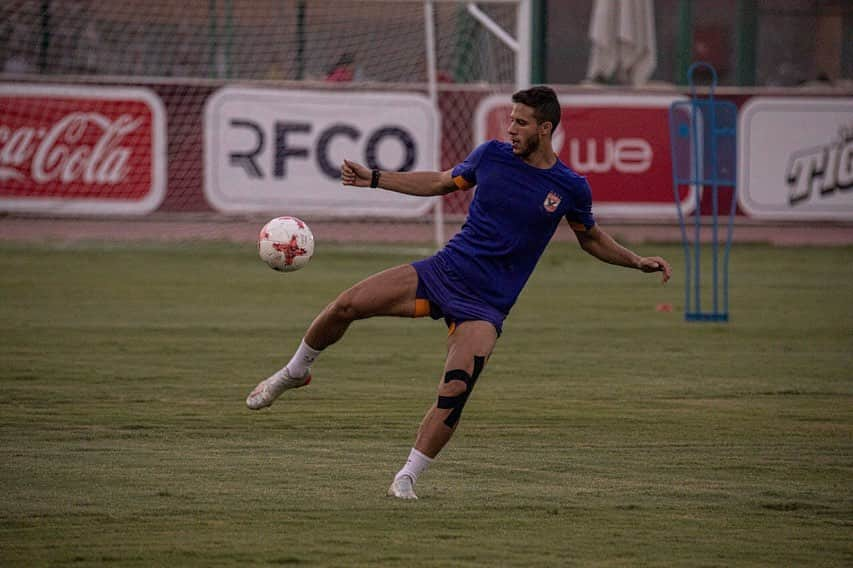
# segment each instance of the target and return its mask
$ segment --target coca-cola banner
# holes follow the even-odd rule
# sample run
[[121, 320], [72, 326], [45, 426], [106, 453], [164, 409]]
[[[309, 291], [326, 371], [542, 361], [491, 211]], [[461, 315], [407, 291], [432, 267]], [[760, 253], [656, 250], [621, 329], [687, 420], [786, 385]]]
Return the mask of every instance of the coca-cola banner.
[[[594, 212], [627, 217], [662, 218], [677, 216], [674, 200], [669, 124], [669, 110], [672, 103], [686, 97], [667, 95], [621, 95], [581, 94], [559, 96], [562, 108], [561, 122], [553, 136], [554, 149], [564, 163], [587, 178], [592, 189]], [[491, 139], [505, 139], [511, 106], [506, 95], [487, 97], [480, 104], [475, 117], [476, 143]], [[684, 212], [689, 213], [694, 205], [693, 188], [683, 188], [680, 198]]]
[[166, 120], [162, 102], [152, 91], [142, 88], [95, 87], [7, 84], [0, 86], [0, 210], [80, 215], [129, 214], [146, 214], [156, 209], [164, 198], [166, 186]]
[[739, 131], [741, 135], [739, 197], [741, 206], [752, 218], [774, 220], [853, 220], [853, 98], [756, 97], [751, 100], [741, 109]]

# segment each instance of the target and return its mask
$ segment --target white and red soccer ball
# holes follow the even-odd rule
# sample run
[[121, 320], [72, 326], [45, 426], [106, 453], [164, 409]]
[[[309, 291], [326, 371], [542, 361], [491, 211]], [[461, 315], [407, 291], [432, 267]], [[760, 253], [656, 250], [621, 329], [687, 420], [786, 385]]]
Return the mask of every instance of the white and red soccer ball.
[[260, 232], [258, 240], [258, 252], [261, 259], [273, 269], [284, 272], [289, 272], [297, 270], [308, 264], [314, 252], [314, 237], [312, 232], [305, 222], [295, 217], [287, 216], [282, 216], [273, 219], [264, 225]]

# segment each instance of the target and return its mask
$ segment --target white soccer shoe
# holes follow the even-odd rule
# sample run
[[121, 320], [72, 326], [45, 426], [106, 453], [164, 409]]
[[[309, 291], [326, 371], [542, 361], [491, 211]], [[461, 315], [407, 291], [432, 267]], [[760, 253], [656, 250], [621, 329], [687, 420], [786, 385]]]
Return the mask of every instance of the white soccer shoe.
[[284, 367], [265, 380], [261, 381], [249, 395], [246, 400], [247, 407], [252, 410], [258, 410], [269, 406], [285, 391], [292, 388], [297, 388], [305, 386], [309, 384], [312, 378], [309, 370], [303, 378], [296, 378], [290, 377], [286, 367]]
[[393, 481], [388, 490], [387, 495], [396, 498], [410, 500], [417, 500], [418, 498], [414, 491], [412, 478], [407, 475], [403, 475]]

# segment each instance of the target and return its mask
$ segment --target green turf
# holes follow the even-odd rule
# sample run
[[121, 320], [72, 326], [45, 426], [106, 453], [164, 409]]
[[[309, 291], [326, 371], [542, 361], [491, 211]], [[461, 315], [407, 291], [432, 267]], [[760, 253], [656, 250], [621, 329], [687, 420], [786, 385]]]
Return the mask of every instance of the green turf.
[[[441, 373], [445, 334], [440, 322], [384, 319], [358, 323], [315, 367], [315, 382], [261, 413], [246, 411], [243, 400], [253, 385], [283, 363], [315, 313], [341, 289], [380, 268], [407, 261], [412, 255], [323, 247], [304, 271], [283, 276], [262, 266], [250, 245], [78, 245], [33, 246], [1, 244], [0, 266], [0, 565], [226, 566], [231, 565], [384, 566], [851, 566], [853, 554], [853, 248], [785, 249], [737, 245], [732, 257], [731, 324], [684, 323], [681, 249], [673, 246], [638, 246], [639, 251], [669, 255], [679, 273], [665, 288], [655, 276], [601, 264], [568, 244], [551, 246], [509, 320], [496, 351], [465, 411], [457, 436], [420, 481], [418, 502], [396, 502], [383, 494], [407, 453], [420, 417], [431, 402]], [[660, 302], [676, 305], [672, 314], [654, 310]]]

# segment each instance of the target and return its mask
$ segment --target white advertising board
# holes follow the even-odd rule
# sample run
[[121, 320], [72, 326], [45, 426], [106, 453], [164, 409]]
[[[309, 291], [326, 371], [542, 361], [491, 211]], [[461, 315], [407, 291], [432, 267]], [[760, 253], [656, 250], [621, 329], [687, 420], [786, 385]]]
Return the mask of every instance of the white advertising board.
[[758, 219], [779, 220], [853, 220], [853, 98], [786, 98], [758, 97], [750, 100], [741, 110], [739, 121], [740, 151], [739, 201], [742, 209], [751, 217]]
[[438, 165], [439, 117], [427, 98], [412, 94], [395, 94], [311, 91], [292, 91], [228, 86], [215, 93], [207, 102], [204, 115], [205, 195], [213, 207], [223, 213], [256, 213], [348, 217], [369, 215], [395, 217], [419, 217], [433, 207], [435, 198], [414, 197], [384, 190], [344, 187], [340, 181], [340, 166], [345, 157], [372, 168], [395, 171], [436, 170]]

